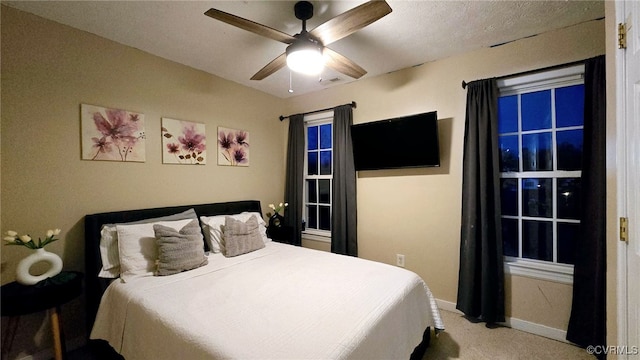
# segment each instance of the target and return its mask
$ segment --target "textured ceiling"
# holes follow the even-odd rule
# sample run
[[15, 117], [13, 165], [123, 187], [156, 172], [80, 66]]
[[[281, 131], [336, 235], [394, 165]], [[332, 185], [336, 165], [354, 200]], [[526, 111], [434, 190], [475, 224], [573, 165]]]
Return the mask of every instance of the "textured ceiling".
[[[327, 69], [321, 74], [322, 79], [294, 74], [292, 78], [294, 93], [289, 93], [289, 71], [285, 68], [261, 81], [250, 81], [252, 75], [285, 51], [286, 45], [236, 28], [203, 15], [205, 11], [212, 7], [268, 26], [292, 35], [300, 31], [301, 23], [293, 14], [294, 1], [2, 1], [6, 5], [80, 29], [150, 53], [280, 97], [295, 96], [350, 82], [356, 80]], [[588, 21], [604, 17], [604, 1], [400, 1], [388, 0], [392, 13], [357, 32], [330, 45], [332, 49], [351, 59], [369, 72], [362, 79], [394, 71], [477, 49], [504, 43]], [[314, 17], [306, 23], [309, 30], [365, 1], [312, 1], [315, 7]]]

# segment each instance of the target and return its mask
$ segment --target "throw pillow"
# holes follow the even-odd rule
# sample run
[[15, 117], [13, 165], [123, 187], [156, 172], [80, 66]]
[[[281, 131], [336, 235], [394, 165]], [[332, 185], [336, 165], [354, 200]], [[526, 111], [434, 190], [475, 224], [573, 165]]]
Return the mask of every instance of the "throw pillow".
[[257, 218], [253, 214], [246, 222], [240, 221], [228, 216], [225, 219], [225, 224], [223, 230], [224, 255], [227, 257], [232, 257], [251, 252], [265, 247], [265, 245], [259, 231]]
[[203, 240], [198, 221], [193, 219], [192, 221], [179, 230], [159, 224], [153, 226], [158, 247], [158, 257], [156, 275], [164, 276], [194, 269], [206, 265], [208, 261], [203, 249]]

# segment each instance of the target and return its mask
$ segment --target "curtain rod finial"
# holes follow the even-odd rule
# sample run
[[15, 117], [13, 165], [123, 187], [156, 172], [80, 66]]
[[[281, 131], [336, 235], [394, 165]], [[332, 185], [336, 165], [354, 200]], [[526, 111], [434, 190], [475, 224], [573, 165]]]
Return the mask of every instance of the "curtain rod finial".
[[466, 89], [467, 84], [463, 79], [462, 84], [462, 88], [465, 89]]
[[280, 121], [282, 121], [286, 118], [284, 116], [280, 115], [279, 118]]

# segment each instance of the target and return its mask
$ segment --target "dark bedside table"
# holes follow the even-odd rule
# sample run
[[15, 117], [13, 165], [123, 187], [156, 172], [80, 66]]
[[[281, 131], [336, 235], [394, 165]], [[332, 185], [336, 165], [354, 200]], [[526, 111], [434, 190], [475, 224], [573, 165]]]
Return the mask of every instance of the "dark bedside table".
[[7, 331], [2, 342], [2, 359], [5, 359], [8, 354], [15, 336], [20, 316], [51, 309], [51, 323], [54, 346], [55, 360], [62, 360], [66, 354], [63, 331], [60, 319], [62, 305], [79, 296], [82, 292], [82, 284], [83, 274], [79, 272], [64, 271], [57, 275], [30, 286], [22, 285], [14, 282], [3, 285], [0, 290], [1, 298], [1, 315], [10, 317]]
[[289, 226], [283, 226], [271, 226], [267, 227], [267, 236], [274, 241], [282, 243], [291, 244], [293, 240], [293, 227]]

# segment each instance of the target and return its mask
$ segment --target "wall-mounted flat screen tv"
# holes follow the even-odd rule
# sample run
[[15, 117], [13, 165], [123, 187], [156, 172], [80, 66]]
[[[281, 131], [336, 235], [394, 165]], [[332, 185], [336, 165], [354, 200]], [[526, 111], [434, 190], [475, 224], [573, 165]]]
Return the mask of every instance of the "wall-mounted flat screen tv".
[[351, 130], [355, 166], [355, 170], [367, 170], [390, 169], [413, 167], [440, 167], [439, 143], [438, 138], [437, 111], [365, 123], [352, 125]]

